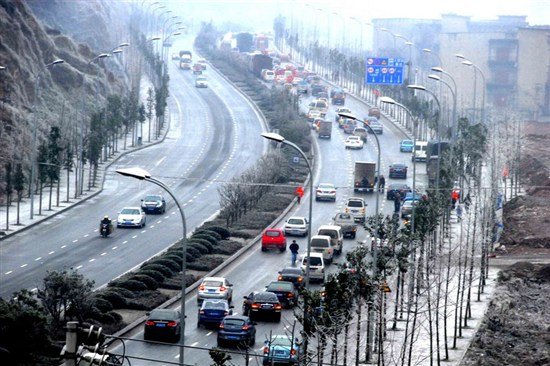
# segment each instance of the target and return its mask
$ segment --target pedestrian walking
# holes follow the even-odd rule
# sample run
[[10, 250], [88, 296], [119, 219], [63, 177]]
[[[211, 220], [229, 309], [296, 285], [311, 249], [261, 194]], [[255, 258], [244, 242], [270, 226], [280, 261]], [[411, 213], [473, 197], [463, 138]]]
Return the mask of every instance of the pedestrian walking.
[[455, 209], [456, 205], [457, 201], [458, 202], [460, 195], [458, 190], [456, 189], [454, 190], [453, 190], [451, 194], [452, 204], [452, 209]]
[[289, 247], [289, 248], [291, 252], [291, 256], [292, 266], [295, 266], [297, 257], [299, 250], [299, 246], [294, 239]]
[[299, 205], [301, 202], [301, 198], [302, 198], [304, 194], [304, 190], [302, 186], [298, 186], [295, 191], [295, 194], [297, 197]]
[[401, 205], [401, 195], [397, 192], [394, 197], [394, 212], [397, 213], [400, 211]]
[[379, 185], [379, 192], [383, 193], [385, 189], [385, 179], [384, 175], [382, 175], [380, 176]]
[[462, 217], [462, 207], [459, 203], [456, 208], [457, 222], [460, 222]]

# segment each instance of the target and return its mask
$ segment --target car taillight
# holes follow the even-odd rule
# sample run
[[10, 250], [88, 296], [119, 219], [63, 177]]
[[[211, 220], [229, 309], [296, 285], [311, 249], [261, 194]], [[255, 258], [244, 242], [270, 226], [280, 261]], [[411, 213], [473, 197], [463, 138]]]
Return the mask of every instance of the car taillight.
[[278, 281], [282, 281], [283, 280], [283, 276], [281, 275], [278, 276]]
[[177, 326], [177, 323], [174, 321], [170, 321], [172, 322], [168, 322], [167, 325], [169, 327], [173, 327]]
[[322, 191], [320, 190], [315, 191], [318, 193], [322, 193]]
[[294, 294], [293, 293], [289, 293], [288, 292], [287, 297], [290, 298], [294, 297]]
[[274, 307], [275, 310], [279, 310], [283, 308], [282, 307], [281, 304], [276, 304]]
[[230, 313], [228, 311], [224, 311], [224, 315], [226, 316]]
[[246, 330], [250, 329], [250, 325], [246, 324], [248, 325], [243, 325], [242, 328], [242, 330]]
[[199, 310], [199, 314], [204, 314], [204, 310], [200, 309], [202, 310]]
[[269, 352], [269, 347], [265, 346], [263, 350], [264, 354], [268, 354]]
[[256, 303], [253, 303], [251, 306], [251, 308], [256, 309], [260, 308], [260, 305]]
[[332, 194], [335, 194], [336, 192], [337, 191], [333, 190], [329, 192]]
[[219, 289], [221, 292], [222, 290], [222, 292], [227, 290], [227, 288], [223, 286], [222, 285]]
[[292, 356], [296, 355], [296, 350], [295, 349], [291, 349], [290, 353]]
[[298, 282], [302, 282], [303, 281], [303, 277], [301, 276], [299, 277], [298, 278]]
[[199, 291], [204, 291], [205, 290], [205, 286], [204, 285], [200, 285], [199, 287]]
[[220, 322], [219, 329], [224, 329], [224, 325], [225, 324], [221, 323]]
[[145, 325], [149, 326], [153, 326], [156, 324], [152, 321], [146, 321]]

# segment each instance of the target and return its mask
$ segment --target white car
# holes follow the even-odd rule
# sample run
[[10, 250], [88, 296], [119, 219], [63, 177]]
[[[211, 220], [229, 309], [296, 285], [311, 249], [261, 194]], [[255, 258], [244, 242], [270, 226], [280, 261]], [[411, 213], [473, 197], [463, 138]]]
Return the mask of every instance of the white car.
[[222, 299], [226, 300], [230, 303], [232, 301], [233, 289], [232, 285], [226, 278], [222, 277], [204, 277], [201, 284], [198, 288], [197, 301], [200, 305], [204, 299]]
[[117, 227], [144, 227], [146, 224], [146, 215], [141, 207], [124, 207], [118, 215], [117, 220]]
[[320, 183], [316, 190], [315, 197], [316, 201], [325, 200], [327, 200], [335, 202], [336, 200], [336, 189], [334, 185], [329, 183]]
[[290, 217], [286, 222], [284, 226], [284, 231], [286, 236], [295, 235], [306, 236], [308, 233], [308, 220], [304, 217]]
[[364, 145], [364, 143], [362, 140], [360, 136], [350, 136], [346, 139], [345, 144], [345, 148], [348, 149], [363, 149]]
[[202, 75], [200, 75], [196, 77], [195, 82], [195, 87], [200, 88], [207, 88], [208, 86], [208, 82], [206, 76]]

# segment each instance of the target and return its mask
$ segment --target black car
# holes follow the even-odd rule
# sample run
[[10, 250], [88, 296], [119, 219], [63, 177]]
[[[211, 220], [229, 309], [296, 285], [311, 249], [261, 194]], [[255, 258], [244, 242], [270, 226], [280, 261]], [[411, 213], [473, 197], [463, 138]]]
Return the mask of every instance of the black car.
[[298, 293], [293, 283], [288, 281], [272, 281], [265, 289], [265, 291], [272, 292], [276, 294], [280, 302], [285, 308], [289, 308], [294, 307], [297, 303], [298, 297]]
[[410, 187], [407, 184], [403, 183], [392, 183], [387, 186], [386, 190], [387, 192], [385, 197], [389, 200], [394, 200], [395, 198], [396, 193], [399, 193], [402, 199], [404, 198], [407, 192], [411, 192], [412, 191]]
[[286, 267], [280, 271], [279, 270], [278, 281], [286, 281], [291, 282], [293, 283], [295, 287], [299, 287], [303, 286], [304, 282], [303, 272], [302, 272], [301, 268], [293, 267]]
[[181, 331], [180, 322], [180, 310], [162, 309], [155, 309], [150, 312], [144, 326], [144, 340], [159, 340], [168, 339], [173, 342], [177, 342], [179, 340]]
[[394, 163], [390, 165], [389, 170], [389, 178], [399, 178], [406, 179], [407, 175], [407, 172], [408, 168], [406, 164], [402, 163]]
[[260, 291], [262, 292], [251, 292], [248, 296], [244, 296], [243, 309], [243, 314], [249, 316], [253, 320], [254, 320], [263, 315], [273, 317], [276, 322], [281, 321], [281, 314], [282, 306], [276, 294], [272, 292]]
[[161, 214], [165, 213], [166, 209], [166, 202], [163, 196], [159, 195], [148, 195], [142, 200], [141, 207], [145, 213], [156, 213]]
[[255, 343], [256, 329], [255, 327], [256, 323], [251, 321], [248, 316], [236, 315], [229, 315], [224, 318], [219, 327], [217, 338], [217, 343], [220, 348], [226, 346], [230, 343], [239, 344], [244, 344], [248, 346], [253, 346]]

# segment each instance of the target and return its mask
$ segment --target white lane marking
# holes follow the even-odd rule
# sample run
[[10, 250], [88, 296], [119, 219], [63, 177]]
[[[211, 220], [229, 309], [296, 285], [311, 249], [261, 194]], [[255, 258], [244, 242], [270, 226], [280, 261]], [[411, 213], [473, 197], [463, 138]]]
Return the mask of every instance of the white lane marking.
[[[124, 243], [122, 244], [125, 244], [129, 241], [126, 240], [122, 242]], [[116, 248], [116, 247], [115, 246], [115, 248]]]
[[146, 231], [147, 230], [142, 230], [141, 233], [145, 233]]
[[100, 255], [103, 256], [107, 254], [108, 253], [104, 252]]
[[156, 166], [160, 165], [166, 158], [166, 156], [165, 156], [159, 160], [155, 165]]
[[[166, 219], [167, 219], [170, 217], [168, 216], [163, 217]], [[162, 221], [157, 222], [160, 223]]]
[[29, 291], [33, 292], [37, 292], [38, 289], [36, 288], [34, 288]]
[[74, 242], [72, 243], [76, 243], [78, 240], [78, 239], [76, 239], [72, 241]]
[[55, 251], [51, 251], [47, 254], [50, 255], [51, 255], [55, 253]]
[[39, 257], [34, 260], [37, 261], [38, 261], [42, 259], [42, 257]]
[[95, 261], [95, 259], [93, 258], [88, 261], [91, 262]]
[[5, 272], [5, 275], [8, 275], [14, 272], [10, 270], [11, 271]]
[[117, 248], [117, 246], [115, 246], [111, 248], [113, 249], [111, 250], [116, 250]]
[[158, 220], [156, 223], [160, 224], [162, 221], [163, 220]]
[[84, 265], [80, 265], [76, 267], [77, 270], [82, 268], [83, 266]]
[[154, 228], [155, 226], [156, 225], [153, 225], [149, 226], [149, 228]]
[[61, 249], [63, 249], [67, 247], [67, 245], [63, 245], [62, 247], [61, 245]]
[[135, 235], [131, 237], [133, 238], [131, 239], [135, 239], [137, 236], [137, 235]]
[[199, 344], [199, 342], [194, 342], [194, 343], [190, 345], [193, 347]]
[[90, 234], [85, 234], [84, 237], [88, 237], [89, 235]]
[[95, 229], [94, 232], [98, 232], [99, 230], [100, 229]]
[[214, 332], [211, 331], [207, 333], [207, 336], [209, 336]]

